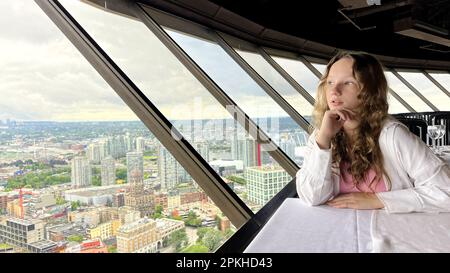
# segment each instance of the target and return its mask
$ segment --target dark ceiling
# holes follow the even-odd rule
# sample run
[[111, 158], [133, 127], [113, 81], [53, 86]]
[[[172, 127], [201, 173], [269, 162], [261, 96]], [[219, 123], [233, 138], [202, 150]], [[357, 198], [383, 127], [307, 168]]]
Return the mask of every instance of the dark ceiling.
[[[194, 22], [271, 49], [278, 49], [324, 59], [330, 58], [340, 49], [365, 51], [377, 55], [385, 65], [401, 68], [412, 68], [450, 70], [450, 0], [290, 0], [126, 0], [127, 3], [138, 2], [154, 9], [168, 13], [170, 16], [162, 16], [157, 20], [160, 24], [191, 33], [190, 24], [175, 22], [171, 15]], [[123, 6], [124, 0], [83, 0], [127, 15], [134, 16], [132, 9], [128, 10]]]
[[[367, 5], [378, 1], [356, 0], [339, 1], [333, 0], [296, 1], [288, 0], [248, 0], [244, 1], [222, 0], [210, 0], [210, 1], [265, 27], [284, 33], [325, 44], [334, 47], [352, 50], [363, 50], [376, 54], [408, 58], [413, 58], [433, 60], [450, 60], [449, 34], [450, 16], [450, 0], [443, 0], [412, 1], [384, 0], [379, 0], [380, 5]], [[425, 40], [409, 37], [395, 33], [395, 24], [405, 18], [424, 23], [432, 29], [441, 30], [435, 35], [447, 40], [447, 46]], [[345, 6], [357, 7], [342, 10], [342, 15], [338, 10]]]

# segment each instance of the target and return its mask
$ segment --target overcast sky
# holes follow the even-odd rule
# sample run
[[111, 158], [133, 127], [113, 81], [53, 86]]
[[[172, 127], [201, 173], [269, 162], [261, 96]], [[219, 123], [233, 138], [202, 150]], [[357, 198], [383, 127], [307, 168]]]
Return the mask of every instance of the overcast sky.
[[[1, 0], [0, 5], [0, 119], [73, 121], [94, 120], [100, 121], [121, 120], [137, 120], [136, 116], [122, 101], [33, 1], [29, 0]], [[153, 35], [142, 23], [104, 12], [73, 0], [63, 0], [62, 2], [69, 11], [88, 32], [162, 112], [170, 119], [220, 118], [231, 117], [204, 88]], [[285, 116], [286, 114], [216, 45], [184, 35], [171, 32], [172, 36], [193, 58], [230, 96], [250, 117]], [[267, 67], [261, 67], [258, 72], [267, 75], [272, 75], [271, 82], [288, 101], [292, 102], [300, 113], [308, 115], [311, 108], [290, 89], [283, 80]], [[299, 79], [310, 92], [317, 83], [317, 78], [307, 76]]]

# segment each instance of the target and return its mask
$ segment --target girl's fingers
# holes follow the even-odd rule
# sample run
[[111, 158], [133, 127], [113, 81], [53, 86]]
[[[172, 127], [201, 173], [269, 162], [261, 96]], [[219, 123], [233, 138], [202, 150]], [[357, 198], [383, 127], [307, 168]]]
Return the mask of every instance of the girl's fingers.
[[355, 117], [357, 113], [356, 112], [352, 110], [347, 108], [344, 108], [339, 110], [344, 111], [351, 117], [349, 118], [354, 119], [354, 117]]
[[345, 118], [345, 121], [353, 119], [352, 117], [353, 117], [348, 111], [342, 110], [335, 110], [342, 114]]
[[347, 120], [347, 115], [346, 115], [342, 112], [338, 110], [334, 110], [333, 112], [335, 119], [341, 121], [341, 120], [343, 121]]

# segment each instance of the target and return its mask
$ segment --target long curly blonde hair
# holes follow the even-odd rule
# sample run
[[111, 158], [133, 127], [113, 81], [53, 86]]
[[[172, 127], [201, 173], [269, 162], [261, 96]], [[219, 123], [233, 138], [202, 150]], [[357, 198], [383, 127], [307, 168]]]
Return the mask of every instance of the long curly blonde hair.
[[366, 179], [369, 169], [373, 168], [376, 175], [369, 184], [369, 187], [373, 193], [376, 186], [374, 183], [379, 181], [384, 173], [387, 179], [388, 191], [391, 187], [391, 182], [384, 168], [383, 156], [378, 141], [384, 122], [388, 116], [388, 104], [387, 97], [388, 87], [381, 63], [373, 56], [367, 53], [342, 51], [332, 58], [327, 65], [326, 70], [319, 82], [313, 113], [313, 124], [315, 128], [320, 128], [324, 114], [329, 109], [326, 97], [326, 84], [329, 71], [332, 65], [343, 58], [349, 58], [353, 60], [353, 75], [358, 82], [361, 89], [358, 98], [361, 103], [359, 108], [355, 110], [360, 120], [359, 126], [355, 130], [355, 139], [351, 146], [342, 129], [331, 141], [332, 157], [332, 162], [338, 166], [342, 160], [350, 163], [349, 171], [353, 177], [353, 182], [355, 187], [361, 190], [360, 185]]

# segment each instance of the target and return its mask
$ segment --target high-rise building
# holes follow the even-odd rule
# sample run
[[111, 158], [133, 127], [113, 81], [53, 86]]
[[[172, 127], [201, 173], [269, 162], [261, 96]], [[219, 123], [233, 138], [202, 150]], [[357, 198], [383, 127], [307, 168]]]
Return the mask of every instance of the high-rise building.
[[97, 164], [101, 162], [101, 161], [105, 156], [104, 144], [102, 143], [93, 143], [88, 145], [87, 154], [88, 160], [89, 158], [90, 163]]
[[158, 164], [159, 176], [161, 185], [161, 189], [165, 189], [166, 190], [170, 189], [174, 187], [178, 184], [179, 180], [179, 170], [178, 163], [175, 159], [166, 148], [160, 145], [158, 155]]
[[243, 140], [234, 136], [231, 141], [231, 147], [232, 159], [237, 160], [242, 160], [244, 164], [244, 168], [249, 167], [258, 166], [257, 157], [257, 152], [258, 146], [256, 141], [249, 137], [245, 137]]
[[129, 187], [128, 192], [125, 196], [125, 205], [133, 208], [141, 213], [141, 217], [148, 216], [152, 214], [154, 209], [153, 204], [153, 198], [152, 193], [147, 191], [144, 189], [143, 174], [143, 154], [138, 152], [128, 152], [127, 155], [127, 176]]
[[286, 154], [289, 157], [293, 160], [295, 159], [295, 149], [296, 145], [295, 141], [291, 138], [290, 137], [286, 139], [282, 139], [279, 144], [279, 146]]
[[79, 156], [77, 156], [73, 158], [71, 165], [71, 173], [72, 187], [75, 188], [79, 188], [91, 186], [91, 167], [87, 158]]
[[116, 172], [115, 163], [114, 159], [110, 156], [105, 158], [104, 158], [101, 163], [101, 182], [102, 186], [113, 185], [115, 184], [116, 176]]
[[126, 142], [124, 136], [120, 135], [121, 136], [117, 136], [108, 138], [107, 145], [109, 149], [109, 153], [112, 157], [116, 159], [125, 156], [127, 149]]
[[139, 152], [129, 152], [126, 154], [127, 158], [127, 175], [128, 181], [129, 183], [133, 172], [133, 174], [134, 179], [142, 180], [143, 183], [143, 154]]
[[244, 173], [246, 181], [246, 185], [248, 200], [256, 204], [260, 205], [264, 205], [276, 194], [286, 185], [287, 185], [292, 178], [290, 176], [284, 169], [278, 166], [264, 166], [258, 167], [252, 167], [246, 168]]
[[139, 152], [144, 152], [145, 150], [145, 139], [142, 137], [137, 137], [136, 140], [136, 151]]
[[135, 150], [134, 140], [132, 136], [127, 132], [123, 139], [124, 139], [124, 141], [126, 152], [129, 152]]
[[204, 142], [197, 142], [193, 143], [193, 146], [198, 153], [205, 159], [205, 161], [209, 162], [210, 160], [209, 151], [209, 147], [207, 142], [203, 141]]

